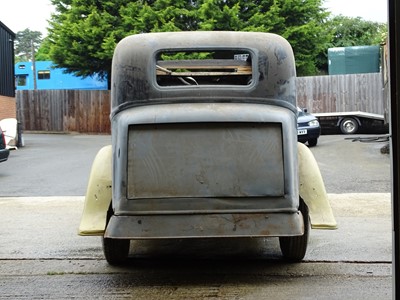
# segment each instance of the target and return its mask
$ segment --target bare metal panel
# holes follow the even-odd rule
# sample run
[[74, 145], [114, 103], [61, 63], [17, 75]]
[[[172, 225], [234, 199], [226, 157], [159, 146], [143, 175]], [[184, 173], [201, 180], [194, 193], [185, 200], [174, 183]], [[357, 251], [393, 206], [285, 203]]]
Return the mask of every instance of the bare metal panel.
[[[112, 106], [112, 117], [126, 108], [154, 104], [192, 102], [200, 101], [215, 102], [225, 101], [254, 103], [259, 102], [268, 103], [273, 100], [275, 105], [294, 110], [296, 105], [296, 99], [295, 80], [296, 76], [293, 52], [289, 42], [276, 34], [256, 32], [198, 31], [196, 32], [171, 32], [139, 34], [128, 36], [119, 42], [114, 52], [112, 68], [112, 94], [111, 98]], [[207, 77], [214, 77], [213, 83], [198, 74], [186, 73], [177, 76], [175, 66], [161, 65], [163, 54], [168, 52], [173, 54], [179, 52], [189, 53], [200, 52], [210, 54], [207, 58], [212, 60], [227, 59], [235, 61], [244, 59], [248, 54], [248, 66], [233, 66], [232, 70], [242, 70], [229, 78], [222, 74], [208, 74]], [[186, 84], [176, 86], [169, 80], [163, 83], [163, 76], [184, 80]], [[219, 72], [225, 73], [225, 66], [220, 65]], [[189, 65], [181, 68], [190, 70], [194, 65]], [[211, 68], [207, 66], [203, 71], [210, 72]], [[175, 60], [175, 54], [168, 57]], [[249, 74], [245, 75], [248, 70]]]
[[303, 217], [300, 211], [295, 213], [271, 213], [267, 214], [263, 213], [251, 214], [242, 213], [238, 214], [205, 214], [177, 215], [129, 216], [112, 216], [105, 232], [105, 237], [137, 239], [189, 238], [222, 237], [256, 237], [279, 236], [287, 236], [302, 235], [304, 231]]
[[235, 197], [280, 196], [284, 195], [284, 170], [281, 123], [179, 123], [177, 124], [155, 124], [133, 125], [129, 127], [128, 140], [128, 176], [127, 199], [178, 197]]

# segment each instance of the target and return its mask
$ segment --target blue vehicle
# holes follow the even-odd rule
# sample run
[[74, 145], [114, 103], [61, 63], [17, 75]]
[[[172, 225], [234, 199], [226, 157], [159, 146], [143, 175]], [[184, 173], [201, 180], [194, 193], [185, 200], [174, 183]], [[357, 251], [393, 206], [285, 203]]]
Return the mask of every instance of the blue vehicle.
[[34, 68], [32, 62], [20, 62], [15, 65], [15, 85], [17, 90], [31, 90], [35, 89], [34, 84], [34, 78], [33, 69], [35, 68], [36, 84], [37, 84], [36, 89], [41, 90], [66, 89], [93, 90], [108, 90], [107, 82], [107, 78], [102, 79], [98, 76], [88, 77], [87, 78], [76, 76], [70, 73], [65, 73], [65, 68], [57, 68], [54, 66], [52, 61], [37, 61]]
[[298, 118], [297, 123], [298, 129], [298, 141], [304, 143], [308, 143], [308, 146], [313, 147], [317, 145], [318, 139], [321, 133], [321, 128], [318, 119], [313, 115], [307, 112], [307, 110], [298, 108]]

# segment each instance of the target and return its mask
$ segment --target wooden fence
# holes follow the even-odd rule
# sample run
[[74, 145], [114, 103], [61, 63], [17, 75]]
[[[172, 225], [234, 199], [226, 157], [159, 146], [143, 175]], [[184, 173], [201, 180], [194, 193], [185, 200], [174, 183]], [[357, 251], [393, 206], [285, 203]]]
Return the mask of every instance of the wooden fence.
[[297, 78], [297, 100], [300, 107], [307, 108], [309, 112], [316, 113], [355, 111], [361, 111], [371, 113], [379, 114], [383, 115], [385, 106], [383, 98], [382, 81], [382, 77], [381, 73], [367, 73], [363, 74], [340, 75], [326, 76], [304, 77]]
[[92, 133], [110, 133], [110, 121], [109, 117], [110, 111], [110, 92], [103, 90], [30, 90], [28, 91], [17, 91], [16, 95], [17, 109], [17, 115], [23, 130], [30, 131], [69, 132]]
[[[18, 119], [24, 131], [76, 132], [85, 133], [110, 133], [110, 91], [64, 90], [31, 90], [29, 91], [17, 91], [16, 95]], [[384, 114], [382, 83], [382, 78], [380, 73], [306, 77], [297, 78], [298, 106], [307, 108], [311, 113], [350, 111], [361, 111], [379, 114]]]

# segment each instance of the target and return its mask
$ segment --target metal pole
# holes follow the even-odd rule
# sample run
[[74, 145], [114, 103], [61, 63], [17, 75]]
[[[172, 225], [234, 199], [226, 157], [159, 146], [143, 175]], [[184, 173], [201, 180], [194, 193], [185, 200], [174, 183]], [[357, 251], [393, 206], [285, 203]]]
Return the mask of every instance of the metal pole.
[[33, 40], [31, 40], [31, 44], [32, 60], [32, 64], [33, 78], [34, 86], [34, 90], [37, 90], [37, 85], [36, 70], [36, 66], [35, 53]]
[[389, 31], [389, 35], [390, 87], [390, 109], [391, 159], [392, 191], [393, 241], [393, 299], [400, 299], [400, 231], [400, 209], [399, 196], [400, 176], [399, 161], [400, 155], [399, 151], [400, 147], [400, 94], [400, 46], [400, 29], [397, 25], [400, 21], [400, 4], [395, 0], [388, 0]]

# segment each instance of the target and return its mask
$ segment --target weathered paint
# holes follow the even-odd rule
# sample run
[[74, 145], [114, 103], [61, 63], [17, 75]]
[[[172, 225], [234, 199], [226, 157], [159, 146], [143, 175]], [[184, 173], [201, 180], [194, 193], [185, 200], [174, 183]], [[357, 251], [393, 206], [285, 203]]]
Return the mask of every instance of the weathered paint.
[[[130, 35], [119, 42], [114, 52], [112, 70], [112, 84], [111, 99], [113, 116], [128, 107], [163, 103], [202, 102], [219, 102], [223, 99], [229, 102], [253, 102], [257, 101], [265, 103], [274, 99], [274, 104], [294, 110], [296, 105], [295, 82], [296, 75], [294, 58], [291, 46], [284, 38], [275, 34], [255, 32], [203, 31], [195, 32], [167, 32]], [[182, 87], [163, 87], [158, 85], [155, 78], [157, 61], [156, 56], [163, 51], [218, 51], [222, 49], [229, 51], [242, 49], [244, 53], [250, 53], [252, 66], [252, 83], [247, 86], [221, 85], [189, 85]]]
[[[79, 229], [79, 235], [103, 235], [105, 230], [106, 220], [106, 216], [111, 200], [111, 146], [107, 146], [100, 150], [95, 159], [93, 164], [88, 186], [83, 213]], [[306, 203], [309, 209], [311, 225], [313, 229], [335, 229], [337, 224], [331, 209], [319, 168], [311, 151], [305, 145], [298, 143], [300, 195]], [[230, 215], [235, 221], [260, 216], [256, 214], [242, 214], [240, 215]], [[275, 228], [269, 229], [265, 227], [259, 230], [259, 234], [263, 236], [267, 236], [277, 231]], [[242, 225], [251, 226], [247, 223], [241, 223]], [[275, 226], [271, 222], [267, 226]]]
[[79, 235], [103, 235], [105, 229], [107, 217], [107, 212], [111, 202], [112, 196], [111, 181], [112, 163], [112, 150], [111, 145], [102, 148], [97, 154], [93, 163], [89, 179], [87, 191], [84, 204], [84, 209], [79, 228]]
[[112, 216], [105, 233], [105, 237], [109, 237], [123, 239], [153, 239], [176, 238], [194, 238], [239, 237], [258, 237], [281, 236], [295, 236], [302, 235], [304, 231], [303, 215], [299, 212], [294, 213], [266, 214], [217, 214], [175, 215], [132, 216]]
[[[113, 59], [112, 96], [112, 205], [113, 211], [105, 232], [106, 238], [134, 239], [245, 236], [298, 236], [304, 233], [303, 217], [299, 209], [299, 189], [296, 117], [295, 68], [293, 53], [287, 41], [274, 34], [229, 32], [179, 32], [135, 35], [122, 40], [116, 48]], [[227, 54], [238, 48], [251, 55], [252, 82], [246, 84], [213, 84], [209, 81], [181, 86], [169, 85], [158, 85], [156, 70], [160, 51], [187, 51], [194, 51], [199, 49], [219, 52], [222, 48]], [[102, 197], [101, 206], [91, 209], [104, 219], [96, 225], [101, 233], [104, 229], [108, 201]], [[89, 192], [88, 201], [94, 203], [96, 192]]]
[[[123, 110], [113, 118], [113, 181], [113, 193], [115, 214], [124, 215], [147, 213], [169, 213], [177, 211], [193, 213], [250, 212], [294, 212], [298, 209], [297, 141], [296, 118], [292, 111], [280, 106], [248, 103], [176, 103], [142, 106]], [[142, 137], [135, 139], [133, 131], [147, 129]], [[210, 185], [201, 184], [197, 179], [201, 178], [213, 181]], [[223, 136], [237, 135], [235, 142]], [[201, 134], [193, 133], [193, 128], [201, 129]], [[169, 128], [170, 133], [162, 134], [165, 128]], [[232, 150], [220, 150], [231, 147], [239, 148]], [[231, 155], [230, 162], [223, 160]], [[240, 137], [236, 130], [242, 128]], [[256, 156], [258, 161], [249, 163]], [[193, 150], [193, 143], [197, 149]]]
[[335, 229], [338, 227], [332, 211], [327, 195], [324, 183], [317, 163], [311, 151], [303, 143], [298, 143], [299, 178], [299, 188], [300, 196], [308, 206], [312, 229]]

